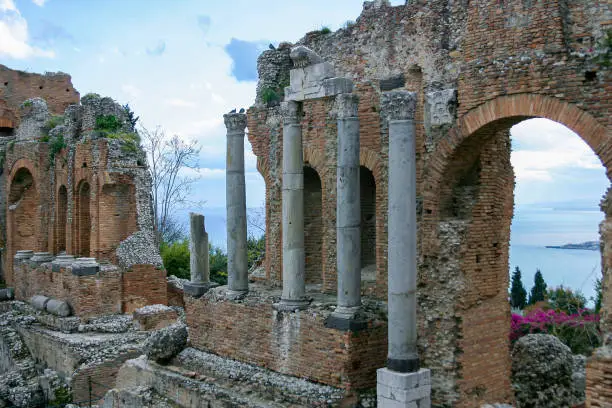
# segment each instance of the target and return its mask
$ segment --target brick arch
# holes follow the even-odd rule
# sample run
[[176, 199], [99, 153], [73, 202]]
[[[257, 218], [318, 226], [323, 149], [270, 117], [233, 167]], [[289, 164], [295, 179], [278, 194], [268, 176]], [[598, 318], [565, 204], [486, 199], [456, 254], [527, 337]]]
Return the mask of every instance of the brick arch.
[[[510, 322], [510, 309], [507, 300], [510, 225], [513, 214], [514, 180], [510, 161], [509, 138], [509, 127], [525, 119], [537, 117], [546, 118], [562, 124], [574, 131], [589, 145], [605, 167], [610, 179], [612, 156], [612, 139], [608, 128], [587, 112], [576, 106], [552, 97], [530, 94], [520, 94], [499, 97], [474, 108], [461, 116], [445, 138], [440, 141], [431, 155], [423, 174], [423, 221], [419, 239], [424, 257], [435, 266], [421, 266], [430, 274], [436, 269], [448, 268], [462, 284], [453, 292], [454, 298], [448, 300], [463, 323], [455, 328], [460, 334], [455, 340], [458, 353], [457, 362], [462, 378], [458, 388], [462, 395], [468, 396], [471, 390], [484, 387], [491, 398], [502, 398], [510, 393], [510, 363], [508, 337]], [[459, 204], [468, 214], [445, 215], [445, 200], [453, 187], [472, 188], [473, 198]], [[612, 262], [612, 249], [602, 252], [604, 281], [610, 281]], [[448, 255], [449, 230], [461, 238], [454, 254]], [[611, 299], [604, 294], [604, 312]], [[612, 224], [612, 218], [607, 216], [606, 223]], [[482, 333], [489, 333], [484, 341]], [[436, 283], [427, 283], [435, 288]]]
[[[612, 150], [606, 149], [611, 143], [612, 137], [608, 129], [587, 112], [573, 105], [556, 98], [534, 94], [517, 94], [508, 96], [502, 96], [487, 102], [469, 111], [460, 117], [455, 125], [449, 132], [448, 136], [437, 145], [432, 157], [432, 163], [428, 166], [444, 170], [453, 154], [463, 142], [480, 129], [489, 124], [503, 119], [516, 118], [517, 122], [524, 119], [537, 117], [546, 118], [562, 124], [574, 131], [587, 143], [598, 157], [604, 166], [609, 179], [612, 179]], [[438, 186], [441, 181], [443, 171], [431, 175], [430, 182], [432, 186]]]
[[318, 174], [321, 179], [322, 184], [322, 188], [324, 188], [324, 185], [327, 174], [328, 167], [325, 161], [325, 156], [322, 150], [311, 146], [305, 146], [304, 148], [303, 155], [304, 165], [313, 168]]
[[269, 172], [269, 162], [267, 158], [263, 157], [257, 156], [256, 167], [261, 176], [264, 178], [266, 186], [268, 186], [271, 181], [270, 179]]

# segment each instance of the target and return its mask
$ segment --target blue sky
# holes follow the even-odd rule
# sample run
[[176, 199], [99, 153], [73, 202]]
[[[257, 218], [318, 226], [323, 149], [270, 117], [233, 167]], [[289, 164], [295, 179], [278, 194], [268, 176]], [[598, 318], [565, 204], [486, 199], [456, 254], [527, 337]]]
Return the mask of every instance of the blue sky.
[[[200, 179], [193, 193], [209, 207], [224, 207], [224, 189], [225, 131], [221, 115], [235, 107], [248, 107], [254, 100], [256, 81], [256, 56], [271, 43], [276, 44], [284, 40], [295, 41], [308, 31], [326, 26], [335, 29], [360, 15], [362, 0], [310, 0], [306, 2], [278, 0], [235, 0], [231, 2], [192, 0], [171, 1], [167, 0], [0, 0], [0, 63], [29, 72], [62, 71], [71, 74], [74, 85], [83, 95], [90, 92], [111, 96], [121, 103], [129, 103], [147, 127], [163, 126], [168, 133], [198, 140], [202, 146]], [[545, 206], [558, 205], [595, 209], [608, 184], [603, 168], [586, 144], [568, 129], [549, 121], [535, 118], [513, 128], [513, 162], [517, 176], [516, 201], [518, 206]], [[247, 142], [247, 183], [248, 207], [261, 206], [265, 196], [263, 180], [256, 171], [254, 157]], [[403, 0], [391, 4], [403, 4]]]

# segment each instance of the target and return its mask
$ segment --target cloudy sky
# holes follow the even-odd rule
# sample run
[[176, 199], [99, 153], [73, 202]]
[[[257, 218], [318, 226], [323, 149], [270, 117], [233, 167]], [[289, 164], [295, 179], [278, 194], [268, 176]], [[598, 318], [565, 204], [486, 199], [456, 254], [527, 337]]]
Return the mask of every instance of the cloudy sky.
[[[196, 139], [201, 143], [201, 179], [194, 193], [210, 207], [224, 207], [224, 187], [225, 132], [221, 115], [234, 107], [248, 107], [254, 99], [256, 80], [256, 56], [271, 43], [277, 44], [284, 40], [295, 41], [308, 31], [326, 26], [335, 29], [360, 15], [362, 0], [311, 0], [304, 2], [277, 0], [235, 0], [231, 2], [192, 0], [171, 1], [163, 0], [0, 0], [0, 62], [12, 68], [31, 72], [62, 71], [71, 74], [74, 85], [83, 95], [90, 92], [111, 96], [121, 103], [129, 103], [147, 127], [162, 126], [168, 132]], [[516, 202], [518, 206], [563, 203], [567, 206], [595, 208], [607, 185], [602, 166], [584, 142], [561, 125], [535, 118], [513, 128], [513, 162], [517, 176]], [[264, 201], [264, 183], [255, 168], [255, 159], [247, 145], [248, 206], [257, 207]], [[402, 4], [404, 0], [395, 0], [392, 4]]]

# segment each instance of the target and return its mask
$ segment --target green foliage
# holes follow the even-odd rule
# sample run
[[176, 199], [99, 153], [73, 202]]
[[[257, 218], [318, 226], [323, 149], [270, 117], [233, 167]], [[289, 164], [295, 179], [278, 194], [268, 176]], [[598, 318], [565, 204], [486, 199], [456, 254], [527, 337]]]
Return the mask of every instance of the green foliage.
[[210, 280], [217, 283], [221, 285], [226, 285], [228, 273], [227, 272], [227, 264], [228, 262], [226, 253], [220, 248], [216, 246], [209, 245], [209, 254], [210, 276]]
[[538, 268], [534, 277], [534, 285], [531, 290], [528, 303], [533, 304], [539, 301], [544, 301], [546, 298], [547, 285], [544, 280], [541, 272]]
[[277, 91], [271, 87], [267, 87], [262, 90], [261, 96], [263, 101], [268, 105], [274, 102], [280, 101], [280, 97]]
[[25, 107], [31, 107], [33, 105], [32, 101], [28, 100], [24, 101], [26, 102], [23, 102], [22, 106]]
[[56, 137], [54, 138], [49, 142], [51, 142], [49, 146], [49, 153], [50, 163], [53, 163], [54, 160], [56, 155], [63, 149], [67, 146], [65, 142], [64, 138], [62, 134], [60, 134]]
[[319, 33], [325, 35], [331, 33], [331, 29], [328, 27], [327, 26], [323, 26], [319, 31]]
[[586, 299], [580, 291], [573, 292], [571, 288], [566, 288], [562, 285], [559, 287], [548, 289], [547, 296], [548, 303], [552, 309], [570, 314], [578, 313], [585, 309]]
[[344, 28], [347, 29], [349, 29], [356, 25], [355, 21], [351, 20], [347, 20], [344, 24]]
[[126, 103], [127, 104], [123, 105], [123, 109], [124, 109], [128, 118], [128, 123], [129, 121], [132, 130], [134, 130], [139, 119], [132, 110], [130, 106]]
[[55, 390], [55, 397], [53, 401], [53, 406], [63, 406], [67, 404], [71, 404], [72, 402], [72, 394], [70, 390], [66, 387], [63, 386]]
[[252, 236], [247, 239], [247, 245], [248, 267], [249, 269], [258, 262], [264, 258], [265, 252], [265, 235], [260, 236], [262, 237], [256, 238]]
[[122, 143], [122, 151], [129, 153], [133, 153], [137, 152], [141, 142], [140, 136], [135, 132], [127, 132], [109, 133], [103, 132], [103, 136], [110, 139], [116, 140], [120, 140]]
[[598, 278], [595, 283], [595, 298], [590, 298], [592, 299], [595, 305], [594, 309], [595, 313], [600, 313], [602, 305], [603, 291], [603, 283], [602, 278]]
[[104, 132], [113, 133], [117, 132], [121, 128], [122, 124], [115, 115], [101, 115], [96, 117], [95, 130]]
[[14, 149], [15, 141], [13, 140], [14, 141], [10, 141], [7, 146], [9, 151], [10, 152], [12, 153]]
[[62, 115], [52, 115], [41, 129], [41, 130], [43, 134], [44, 135], [41, 139], [41, 141], [46, 141], [42, 139], [46, 136], [47, 136], [47, 140], [48, 142], [48, 137], [50, 131], [56, 127], [63, 124], [64, 122], [64, 116]]
[[527, 300], [527, 292], [522, 282], [521, 277], [521, 272], [518, 265], [512, 275], [511, 294], [510, 293], [511, 302], [511, 306], [515, 308], [522, 309], [526, 306]]
[[160, 250], [164, 266], [166, 269], [168, 275], [174, 275], [180, 278], [186, 279], [190, 279], [190, 258], [189, 243], [187, 239], [172, 243], [163, 242], [161, 245]]

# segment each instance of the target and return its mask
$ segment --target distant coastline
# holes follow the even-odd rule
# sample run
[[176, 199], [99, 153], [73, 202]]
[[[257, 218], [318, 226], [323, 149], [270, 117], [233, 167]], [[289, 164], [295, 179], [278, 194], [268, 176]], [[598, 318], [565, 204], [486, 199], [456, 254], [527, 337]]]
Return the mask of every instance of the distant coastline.
[[600, 243], [597, 241], [588, 241], [581, 243], [573, 244], [571, 243], [563, 245], [557, 246], [547, 245], [546, 248], [561, 249], [570, 249], [585, 250], [600, 251]]

